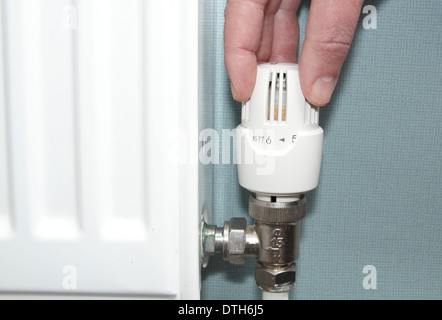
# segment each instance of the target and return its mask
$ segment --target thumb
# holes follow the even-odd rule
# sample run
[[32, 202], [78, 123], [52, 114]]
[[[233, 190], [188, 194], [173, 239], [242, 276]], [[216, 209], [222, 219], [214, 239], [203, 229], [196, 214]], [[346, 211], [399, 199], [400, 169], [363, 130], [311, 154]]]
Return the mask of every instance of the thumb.
[[312, 1], [306, 29], [306, 36], [301, 53], [299, 64], [299, 68], [301, 87], [306, 98], [311, 104], [318, 106], [326, 105], [330, 100], [338, 79], [342, 65], [349, 51], [361, 10], [363, 0], [342, 0], [338, 1]]

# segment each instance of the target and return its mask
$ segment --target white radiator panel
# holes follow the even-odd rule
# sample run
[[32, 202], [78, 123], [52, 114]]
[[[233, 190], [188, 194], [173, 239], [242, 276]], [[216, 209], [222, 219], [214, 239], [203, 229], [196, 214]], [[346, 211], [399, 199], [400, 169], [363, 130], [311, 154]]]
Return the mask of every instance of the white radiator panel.
[[0, 23], [0, 174], [0, 241], [11, 236], [12, 228], [10, 201], [10, 185], [8, 168], [9, 168], [7, 132], [5, 97], [5, 88], [4, 65], [3, 42], [3, 27]]
[[189, 161], [183, 164], [170, 157], [170, 142], [177, 138], [176, 132], [183, 132], [191, 139], [198, 141], [197, 103], [198, 49], [198, 1], [114, 0], [3, 0], [1, 4], [0, 127], [0, 294], [78, 294], [101, 296], [109, 295], [178, 298], [199, 298], [198, 229], [198, 185], [197, 150], [189, 149]]

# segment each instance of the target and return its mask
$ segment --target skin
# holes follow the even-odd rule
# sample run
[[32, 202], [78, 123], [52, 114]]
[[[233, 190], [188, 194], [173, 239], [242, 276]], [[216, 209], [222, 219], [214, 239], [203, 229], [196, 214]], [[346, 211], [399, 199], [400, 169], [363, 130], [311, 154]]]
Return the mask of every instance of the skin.
[[[246, 101], [250, 98], [255, 84], [257, 64], [267, 62], [289, 62], [298, 63], [297, 58], [299, 43], [299, 26], [297, 18], [297, 12], [302, 0], [228, 0], [225, 9], [224, 43], [225, 51], [225, 61], [226, 69], [230, 79], [233, 98], [238, 101]], [[323, 106], [329, 102], [339, 77], [340, 71], [349, 51], [364, 0], [311, 0], [311, 4], [306, 29], [306, 34], [299, 61], [299, 70], [301, 87], [305, 97], [312, 105]]]

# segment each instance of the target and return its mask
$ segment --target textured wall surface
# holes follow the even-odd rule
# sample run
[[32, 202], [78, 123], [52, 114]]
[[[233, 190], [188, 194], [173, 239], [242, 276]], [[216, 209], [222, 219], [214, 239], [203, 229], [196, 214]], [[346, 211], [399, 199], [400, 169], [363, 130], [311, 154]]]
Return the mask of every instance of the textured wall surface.
[[[318, 188], [307, 195], [308, 215], [302, 222], [300, 249], [300, 257], [297, 262], [297, 282], [290, 294], [291, 299], [442, 299], [442, 92], [442, 64], [440, 60], [442, 52], [442, 1], [385, 1], [366, 1], [365, 5], [374, 5], [377, 10], [377, 29], [363, 29], [363, 19], [367, 14], [361, 14], [356, 36], [331, 103], [320, 111], [320, 124], [325, 130], [321, 175]], [[219, 257], [213, 257], [202, 275], [202, 299], [260, 299], [261, 293], [254, 281], [254, 260], [250, 259], [244, 266], [230, 265]], [[213, 64], [215, 71], [213, 126], [219, 131], [236, 127], [240, 121], [240, 105], [231, 100], [230, 88], [223, 61], [223, 19], [224, 1], [214, 1], [213, 19]], [[238, 186], [236, 165], [214, 165], [214, 222], [219, 225], [234, 216], [247, 217], [248, 192]], [[374, 265], [377, 272], [377, 290], [366, 290], [363, 286], [365, 265]], [[309, 1], [301, 6], [299, 14], [302, 42], [309, 8]]]

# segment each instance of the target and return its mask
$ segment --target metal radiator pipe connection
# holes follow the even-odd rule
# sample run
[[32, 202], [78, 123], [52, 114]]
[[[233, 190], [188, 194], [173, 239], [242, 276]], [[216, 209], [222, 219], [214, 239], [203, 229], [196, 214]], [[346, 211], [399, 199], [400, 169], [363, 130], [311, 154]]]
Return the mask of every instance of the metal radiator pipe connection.
[[299, 200], [288, 202], [277, 202], [276, 198], [274, 202], [259, 200], [252, 194], [249, 200], [249, 214], [256, 222], [252, 225], [247, 225], [246, 218], [233, 218], [225, 222], [223, 227], [204, 224], [202, 231], [202, 256], [210, 256], [216, 253], [223, 253], [223, 259], [235, 264], [243, 264], [246, 257], [253, 257], [257, 259], [255, 270], [255, 278], [257, 285], [265, 291], [274, 293], [287, 292], [295, 283], [295, 262], [298, 257], [299, 245], [299, 222], [306, 215], [305, 200], [303, 195], [299, 195]]

